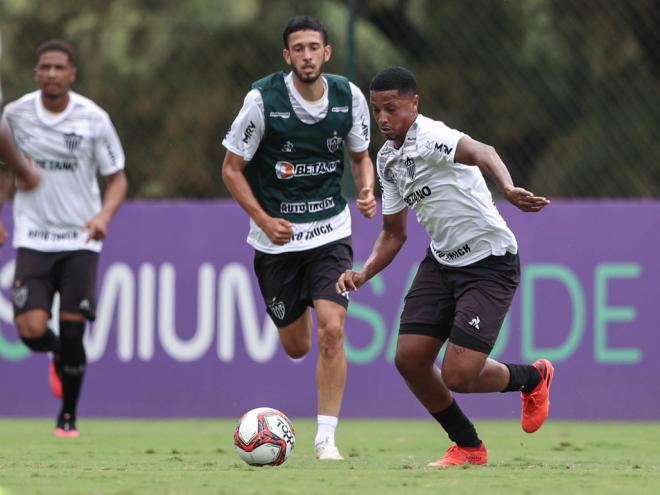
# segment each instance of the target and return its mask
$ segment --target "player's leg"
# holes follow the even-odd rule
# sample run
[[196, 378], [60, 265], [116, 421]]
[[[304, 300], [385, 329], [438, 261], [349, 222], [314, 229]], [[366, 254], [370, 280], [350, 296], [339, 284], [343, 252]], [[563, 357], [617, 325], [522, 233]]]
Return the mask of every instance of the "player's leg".
[[319, 352], [316, 370], [318, 414], [317, 418], [318, 426], [315, 438], [316, 455], [319, 459], [338, 460], [343, 459], [335, 445], [335, 432], [337, 425], [345, 388], [347, 375], [347, 361], [344, 346], [344, 328], [346, 313], [346, 308], [332, 301], [322, 300], [314, 300], [318, 323], [318, 338]]
[[86, 370], [87, 359], [83, 339], [87, 320], [94, 321], [96, 301], [95, 293], [96, 277], [99, 254], [91, 251], [75, 251], [67, 254], [57, 265], [59, 277], [59, 289], [61, 298], [60, 323], [62, 389], [63, 393], [61, 410], [58, 415], [56, 434], [60, 436], [78, 436], [78, 431], [76, 427], [77, 407]]
[[304, 261], [306, 252], [296, 253], [270, 254], [256, 251], [254, 258], [254, 267], [263, 299], [266, 305], [266, 311], [278, 329], [281, 344], [287, 355], [295, 359], [305, 356], [311, 348], [313, 323], [309, 309], [310, 299], [304, 300]]
[[347, 370], [347, 362], [344, 346], [344, 330], [348, 304], [348, 296], [336, 294], [335, 282], [345, 270], [352, 267], [353, 255], [350, 237], [312, 250], [307, 269], [308, 285], [316, 312], [318, 327], [317, 337], [319, 349], [316, 372], [318, 413], [317, 421], [318, 425], [315, 443], [317, 458], [327, 460], [343, 460], [335, 444], [335, 434], [346, 384]]
[[13, 286], [13, 305], [15, 324], [21, 339], [31, 351], [42, 353], [52, 353], [53, 357], [49, 369], [49, 380], [52, 393], [58, 397], [62, 396], [61, 380], [59, 374], [59, 355], [61, 346], [59, 337], [48, 327], [47, 323], [50, 318], [50, 311], [55, 290], [53, 277], [51, 272], [57, 256], [56, 254], [39, 252], [22, 248], [18, 248], [15, 264], [15, 274]]
[[289, 357], [296, 359], [302, 358], [308, 353], [311, 348], [312, 342], [312, 330], [313, 324], [310, 309], [305, 309], [302, 315], [292, 323], [282, 327], [278, 327], [278, 331], [281, 343], [283, 348]]
[[503, 256], [491, 256], [465, 268], [452, 270], [451, 276], [459, 294], [456, 304], [456, 313], [442, 367], [443, 380], [452, 391], [466, 393], [477, 393], [521, 391], [528, 412], [523, 411], [522, 423], [525, 431], [537, 431], [547, 416], [549, 387], [553, 373], [552, 364], [546, 360], [540, 360], [533, 365], [501, 363], [488, 357], [497, 339], [500, 329], [515, 293], [519, 278], [518, 256], [510, 254]]
[[453, 290], [433, 256], [427, 250], [427, 255], [420, 265], [411, 287], [406, 296], [404, 308], [401, 318], [395, 361], [396, 366], [409, 388], [431, 415], [443, 428], [456, 445], [450, 448], [446, 455], [431, 465], [436, 466], [458, 465], [468, 463], [483, 464], [487, 459], [487, 454], [474, 426], [461, 410], [445, 383], [436, 362], [439, 351], [449, 335], [454, 312], [454, 303]]

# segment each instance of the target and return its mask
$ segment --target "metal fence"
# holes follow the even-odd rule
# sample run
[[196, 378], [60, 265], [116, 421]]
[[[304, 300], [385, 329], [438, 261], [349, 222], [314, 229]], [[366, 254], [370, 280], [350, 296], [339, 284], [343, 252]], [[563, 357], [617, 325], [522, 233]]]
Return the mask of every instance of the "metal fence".
[[[372, 74], [389, 65], [403, 65], [417, 73], [422, 112], [495, 146], [506, 161], [517, 184], [549, 197], [659, 197], [660, 193], [660, 4], [659, 0], [612, 0], [605, 2], [578, 0], [357, 0], [348, 1], [318, 0], [190, 0], [183, 2], [160, 0], [57, 0], [4, 0], [0, 5], [0, 28], [3, 38], [2, 76], [6, 101], [35, 89], [32, 73], [37, 45], [51, 37], [65, 38], [76, 46], [80, 78], [73, 89], [92, 98], [110, 112], [126, 149], [131, 197], [215, 198], [228, 195], [218, 175], [224, 151], [220, 144], [252, 81], [272, 71], [283, 70], [281, 31], [290, 16], [303, 13], [314, 15], [328, 25], [334, 54], [327, 71], [351, 75], [366, 94]], [[384, 142], [374, 131], [372, 153]]]

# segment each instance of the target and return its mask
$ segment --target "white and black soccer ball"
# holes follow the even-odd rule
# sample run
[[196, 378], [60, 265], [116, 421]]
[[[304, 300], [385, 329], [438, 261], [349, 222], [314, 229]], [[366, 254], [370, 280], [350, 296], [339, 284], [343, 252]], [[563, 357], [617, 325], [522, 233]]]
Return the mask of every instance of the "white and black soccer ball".
[[284, 463], [293, 451], [295, 444], [295, 431], [293, 425], [286, 415], [278, 410], [267, 407], [259, 407], [246, 412], [239, 421], [234, 433], [234, 446], [240, 457], [248, 464], [261, 466], [266, 465], [276, 466]]

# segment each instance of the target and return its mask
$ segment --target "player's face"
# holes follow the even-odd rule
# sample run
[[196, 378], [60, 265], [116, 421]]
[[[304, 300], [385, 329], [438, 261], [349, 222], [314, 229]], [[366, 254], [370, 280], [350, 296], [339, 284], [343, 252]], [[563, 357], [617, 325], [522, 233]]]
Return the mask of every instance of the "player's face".
[[331, 53], [331, 49], [330, 45], [324, 44], [323, 36], [320, 32], [309, 30], [302, 30], [290, 34], [288, 38], [288, 48], [283, 49], [283, 55], [285, 60], [299, 80], [305, 83], [313, 83], [319, 78], [323, 71], [324, 64], [330, 59]]
[[49, 98], [56, 98], [68, 92], [76, 77], [76, 68], [71, 64], [67, 54], [60, 51], [48, 51], [41, 54], [34, 70], [36, 80], [43, 94]]
[[370, 96], [372, 111], [377, 124], [382, 134], [388, 139], [394, 140], [397, 147], [402, 144], [408, 130], [417, 117], [419, 96], [412, 93], [402, 93], [397, 90], [390, 90], [386, 91], [371, 91]]

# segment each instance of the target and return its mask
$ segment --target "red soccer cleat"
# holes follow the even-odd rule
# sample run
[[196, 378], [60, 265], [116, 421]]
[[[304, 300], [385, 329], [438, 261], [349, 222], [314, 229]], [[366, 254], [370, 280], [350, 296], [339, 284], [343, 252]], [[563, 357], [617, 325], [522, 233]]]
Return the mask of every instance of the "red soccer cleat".
[[550, 398], [550, 388], [553, 378], [554, 372], [554, 368], [551, 362], [546, 359], [538, 359], [532, 364], [540, 373], [542, 380], [531, 392], [525, 393], [521, 393], [522, 405], [521, 424], [524, 431], [528, 433], [532, 433], [538, 430], [543, 424], [549, 413]]
[[54, 355], [50, 362], [48, 376], [50, 388], [54, 396], [61, 399], [63, 395], [62, 388], [62, 383], [60, 375], [58, 371], [58, 362], [60, 358], [58, 355]]
[[475, 448], [461, 447], [457, 445], [450, 447], [442, 458], [428, 464], [427, 467], [442, 467], [461, 466], [466, 464], [481, 465], [487, 464], [488, 456], [485, 444], [482, 442], [479, 448]]
[[65, 414], [58, 418], [57, 425], [55, 432], [55, 436], [60, 437], [65, 437], [74, 438], [79, 436], [80, 434], [76, 427], [75, 420], [70, 414]]

